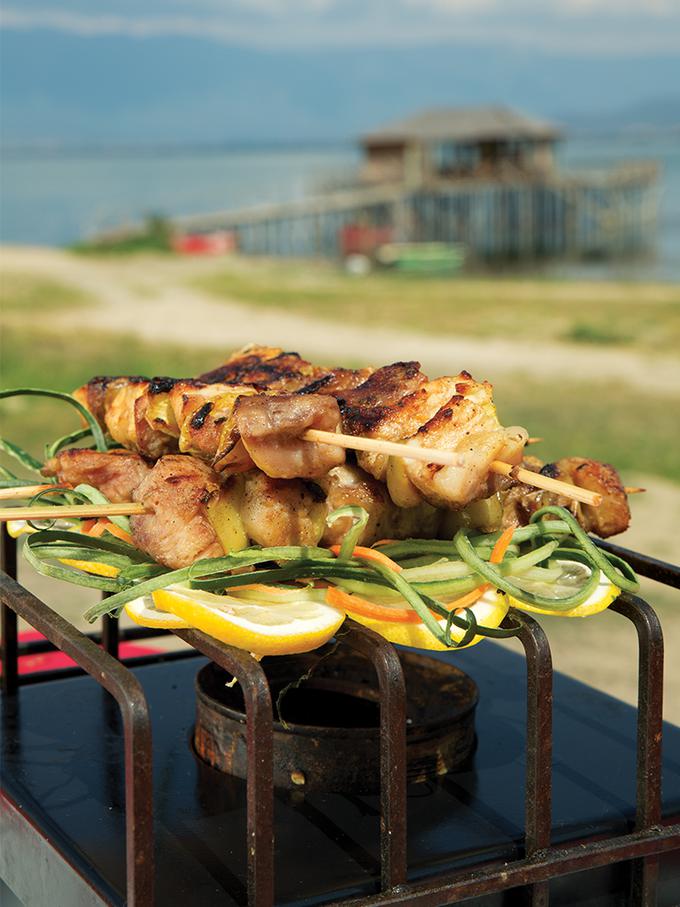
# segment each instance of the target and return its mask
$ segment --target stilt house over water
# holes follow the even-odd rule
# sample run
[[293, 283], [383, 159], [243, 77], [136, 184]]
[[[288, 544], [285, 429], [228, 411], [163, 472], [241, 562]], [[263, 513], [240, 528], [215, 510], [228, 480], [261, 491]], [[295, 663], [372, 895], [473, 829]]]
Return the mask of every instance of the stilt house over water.
[[352, 183], [296, 202], [180, 219], [180, 227], [201, 230], [220, 228], [233, 231], [238, 249], [248, 254], [337, 257], [347, 252], [345, 239], [350, 235], [410, 242], [442, 242], [463, 244], [470, 259], [482, 261], [629, 256], [643, 252], [653, 244], [657, 209], [656, 189], [657, 167], [653, 162], [627, 162], [607, 169], [569, 172], [558, 169], [554, 149], [562, 134], [556, 126], [503, 107], [431, 109], [378, 128], [361, 138], [363, 161]]
[[419, 187], [464, 179], [514, 180], [520, 178], [541, 178], [551, 173], [555, 166], [554, 149], [561, 132], [553, 125], [498, 106], [479, 108], [453, 108], [428, 110], [403, 120], [391, 123], [365, 136], [361, 141], [365, 153], [364, 178], [369, 181], [400, 180], [413, 187]]

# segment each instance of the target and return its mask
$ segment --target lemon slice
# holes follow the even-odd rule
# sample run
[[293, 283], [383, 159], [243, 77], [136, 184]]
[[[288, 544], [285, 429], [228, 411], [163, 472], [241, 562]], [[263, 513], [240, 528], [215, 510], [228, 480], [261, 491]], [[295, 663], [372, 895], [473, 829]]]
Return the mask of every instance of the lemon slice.
[[[359, 614], [351, 614], [352, 619], [377, 632], [387, 640], [396, 644], [422, 649], [444, 651], [451, 650], [434, 637], [423, 623], [401, 623], [372, 619]], [[509, 610], [508, 598], [495, 590], [487, 590], [470, 608], [480, 625], [492, 628], [498, 627]], [[458, 641], [464, 636], [464, 630], [452, 625], [451, 630], [452, 639]], [[477, 644], [485, 638], [477, 634], [464, 648]], [[438, 621], [443, 631], [446, 626], [446, 617]]]
[[176, 585], [153, 593], [153, 600], [157, 609], [170, 612], [182, 618], [192, 626], [226, 643], [258, 655], [294, 654], [309, 651], [328, 641], [343, 622], [345, 615], [341, 610], [327, 604], [305, 599], [302, 594], [296, 601], [284, 601], [278, 604], [241, 601], [233, 596], [220, 595]]
[[144, 596], [127, 603], [125, 607], [126, 614], [136, 623], [142, 626], [147, 627], [166, 629], [184, 629], [192, 627], [189, 623], [180, 617], [168, 612], [159, 610], [155, 606], [151, 596]]
[[31, 534], [37, 531], [30, 526], [26, 520], [8, 520], [6, 524], [8, 534], [15, 539], [25, 534]]
[[[598, 584], [588, 599], [581, 604], [567, 611], [554, 611], [525, 603], [520, 600], [510, 596], [510, 604], [519, 609], [530, 612], [552, 616], [565, 617], [588, 617], [604, 611], [619, 595], [621, 590], [604, 575], [601, 571]], [[565, 570], [571, 569], [577, 573], [589, 569], [579, 562], [559, 559], [556, 563]]]

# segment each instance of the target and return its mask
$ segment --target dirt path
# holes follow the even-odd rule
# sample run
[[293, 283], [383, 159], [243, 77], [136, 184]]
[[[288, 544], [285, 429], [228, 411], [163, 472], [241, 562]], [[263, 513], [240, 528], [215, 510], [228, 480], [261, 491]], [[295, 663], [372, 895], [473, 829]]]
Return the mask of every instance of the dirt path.
[[[582, 348], [565, 344], [531, 343], [522, 340], [484, 339], [423, 335], [401, 330], [341, 324], [234, 301], [218, 302], [188, 285], [194, 278], [225, 267], [219, 260], [185, 260], [144, 257], [89, 259], [56, 249], [7, 247], [0, 249], [0, 268], [25, 272], [77, 286], [100, 302], [87, 311], [86, 322], [89, 329], [133, 333], [143, 339], [231, 349], [253, 341], [277, 345], [331, 361], [391, 361], [418, 358], [427, 372], [448, 373], [462, 367], [494, 380], [509, 373], [537, 376], [564, 373], [574, 378], [592, 374], [595, 355], [598, 377], [633, 387], [676, 396], [680, 387], [680, 361], [672, 358], [620, 350]], [[83, 327], [83, 311], [54, 312], [51, 323], [66, 328]]]

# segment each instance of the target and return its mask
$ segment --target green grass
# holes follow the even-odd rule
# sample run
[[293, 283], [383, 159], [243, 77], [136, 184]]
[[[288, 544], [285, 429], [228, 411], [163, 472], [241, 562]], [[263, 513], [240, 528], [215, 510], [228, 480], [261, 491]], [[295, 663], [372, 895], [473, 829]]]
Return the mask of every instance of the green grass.
[[79, 254], [88, 255], [122, 256], [139, 253], [169, 253], [172, 249], [172, 229], [169, 221], [160, 216], [149, 216], [141, 229], [115, 235], [107, 236], [94, 240], [85, 241], [72, 245], [71, 250]]
[[680, 286], [650, 284], [572, 282], [535, 279], [429, 278], [380, 273], [358, 278], [317, 263], [259, 262], [255, 265], [236, 261], [226, 264], [222, 270], [194, 280], [194, 285], [220, 299], [282, 309], [321, 318], [371, 325], [386, 325], [437, 334], [534, 338], [538, 341], [567, 341], [576, 343], [621, 344], [659, 351], [673, 351], [680, 348]]
[[530, 452], [546, 461], [572, 455], [585, 456], [613, 464], [623, 474], [652, 474], [680, 482], [680, 422], [674, 415], [678, 405], [677, 398], [658, 398], [652, 394], [621, 389], [617, 384], [591, 381], [586, 384], [556, 379], [549, 381], [524, 377], [520, 380], [497, 382], [493, 393], [501, 420], [506, 425], [515, 424], [524, 425], [532, 435], [543, 437], [546, 441], [531, 447]]
[[30, 317], [34, 314], [87, 305], [92, 302], [92, 298], [79, 289], [51, 279], [46, 279], [27, 273], [11, 271], [3, 274], [0, 280], [0, 311], [9, 314]]
[[[624, 393], [614, 384], [591, 382], [585, 385], [555, 377], [552, 381], [529, 378], [498, 383], [494, 394], [503, 424], [520, 424], [547, 440], [534, 448], [536, 455], [547, 460], [569, 455], [585, 455], [613, 463], [624, 472], [654, 474], [680, 482], [680, 423], [671, 416], [676, 401], [628, 390]], [[70, 391], [96, 374], [193, 375], [220, 363], [224, 351], [193, 350], [182, 347], [144, 343], [129, 336], [82, 333], [75, 337], [44, 328], [34, 330], [11, 328], [6, 331], [0, 384], [4, 387], [43, 386]], [[1, 434], [40, 456], [43, 443], [77, 426], [77, 416], [64, 404], [27, 397], [0, 401]]]

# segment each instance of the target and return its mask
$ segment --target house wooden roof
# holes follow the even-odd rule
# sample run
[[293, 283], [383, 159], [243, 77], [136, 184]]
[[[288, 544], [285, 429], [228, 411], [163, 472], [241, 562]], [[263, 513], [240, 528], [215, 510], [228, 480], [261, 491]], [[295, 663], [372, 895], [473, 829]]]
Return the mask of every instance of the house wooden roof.
[[446, 140], [458, 142], [472, 142], [488, 140], [519, 139], [552, 140], [559, 137], [560, 131], [554, 124], [527, 116], [517, 111], [503, 107], [470, 107], [466, 108], [440, 108], [426, 110], [409, 117], [389, 123], [362, 137], [361, 142], [365, 146], [416, 141], [425, 143]]

